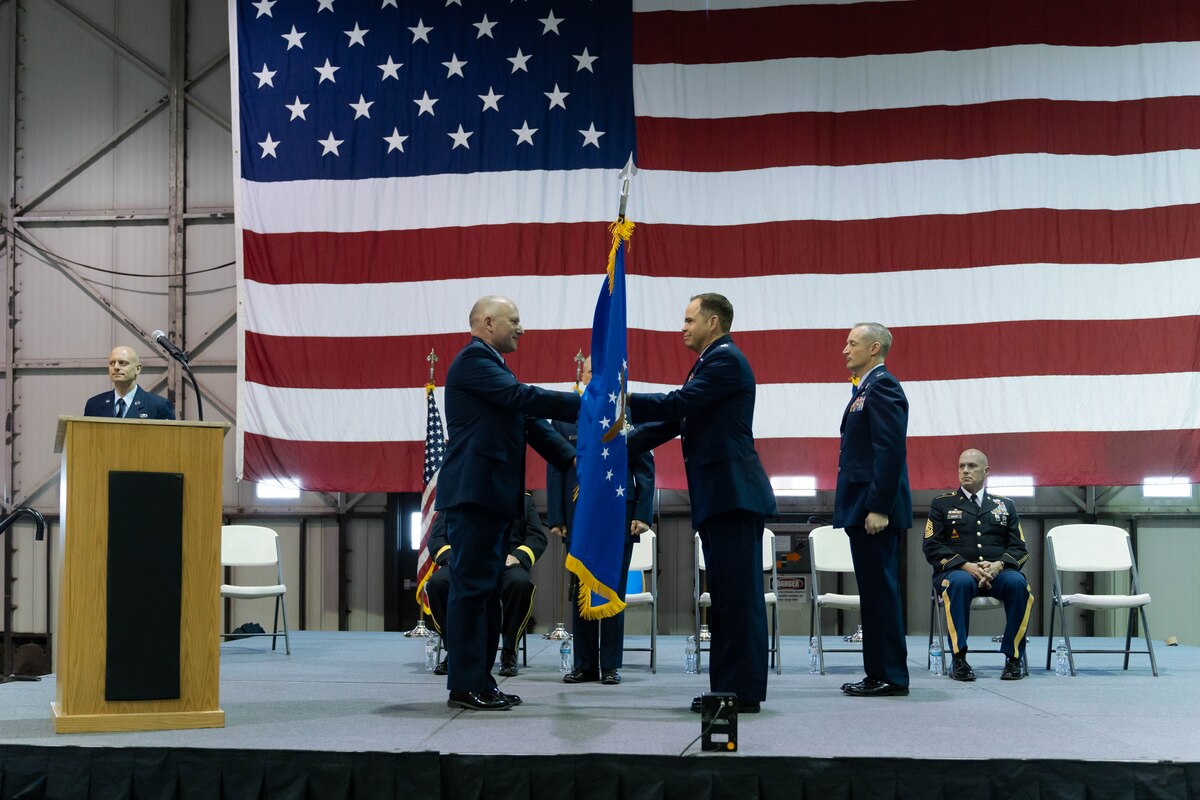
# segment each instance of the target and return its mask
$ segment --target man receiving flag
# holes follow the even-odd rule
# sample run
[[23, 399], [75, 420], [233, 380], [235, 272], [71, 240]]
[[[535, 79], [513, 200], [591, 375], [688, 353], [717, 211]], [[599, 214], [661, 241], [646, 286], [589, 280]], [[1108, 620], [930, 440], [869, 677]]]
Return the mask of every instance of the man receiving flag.
[[[700, 534], [712, 600], [711, 619], [712, 633], [710, 683], [712, 692], [736, 692], [739, 712], [757, 713], [766, 694], [767, 666], [767, 627], [762, 581], [762, 542], [765, 518], [777, 512], [774, 494], [755, 448], [752, 428], [756, 389], [753, 370], [729, 335], [733, 318], [733, 304], [717, 293], [695, 295], [686, 308], [682, 331], [685, 346], [700, 355], [681, 389], [665, 394], [630, 394], [630, 405], [638, 420], [663, 420], [655, 424], [641, 425], [629, 442], [634, 452], [646, 450], [680, 435], [688, 482], [693, 526]], [[692, 701], [692, 711], [702, 711], [699, 696]]]

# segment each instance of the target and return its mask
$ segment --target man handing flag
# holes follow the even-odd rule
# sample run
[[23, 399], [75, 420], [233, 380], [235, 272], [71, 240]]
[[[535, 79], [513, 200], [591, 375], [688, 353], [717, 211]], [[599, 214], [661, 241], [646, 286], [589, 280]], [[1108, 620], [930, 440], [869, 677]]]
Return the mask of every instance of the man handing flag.
[[613, 240], [606, 277], [602, 285], [594, 317], [592, 333], [592, 378], [584, 390], [578, 423], [577, 458], [579, 494], [574, 516], [575, 524], [566, 566], [579, 580], [579, 615], [586, 619], [600, 619], [618, 614], [626, 607], [618, 592], [625, 538], [628, 463], [625, 435], [628, 370], [626, 340], [625, 247], [635, 226], [622, 218], [612, 225]]

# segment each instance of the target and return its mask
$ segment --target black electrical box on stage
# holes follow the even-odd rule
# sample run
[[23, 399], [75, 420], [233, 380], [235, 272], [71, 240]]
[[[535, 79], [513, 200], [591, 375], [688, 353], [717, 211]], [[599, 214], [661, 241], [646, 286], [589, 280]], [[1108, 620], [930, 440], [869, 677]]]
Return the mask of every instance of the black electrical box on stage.
[[733, 752], [737, 751], [737, 696], [733, 693], [720, 692], [702, 694], [701, 726], [702, 734], [701, 751], [720, 751]]

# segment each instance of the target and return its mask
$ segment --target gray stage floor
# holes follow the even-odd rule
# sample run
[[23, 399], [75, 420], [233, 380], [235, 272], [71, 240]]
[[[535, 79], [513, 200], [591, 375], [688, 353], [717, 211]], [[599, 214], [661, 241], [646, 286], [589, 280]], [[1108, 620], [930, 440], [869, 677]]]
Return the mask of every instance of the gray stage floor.
[[[446, 708], [444, 680], [424, 671], [423, 641], [395, 634], [307, 632], [292, 635], [292, 656], [269, 652], [269, 640], [227, 643], [222, 649], [221, 707], [227, 712], [225, 729], [112, 734], [54, 735], [50, 713], [55, 679], [0, 684], [0, 744], [327, 750], [338, 751], [432, 751], [473, 754], [623, 753], [677, 755], [699, 734], [699, 717], [686, 709], [691, 697], [707, 689], [707, 676], [682, 674], [682, 637], [659, 637], [659, 673], [649, 673], [647, 653], [628, 653], [621, 686], [563, 685], [557, 667], [557, 643], [533, 635], [529, 639], [529, 666], [517, 677], [502, 680], [503, 690], [523, 696], [525, 705], [508, 712], [465, 712]], [[1200, 648], [1155, 646], [1161, 677], [1152, 678], [1146, 656], [1133, 656], [1129, 673], [1120, 670], [1120, 656], [1080, 655], [1080, 677], [1070, 678], [1043, 671], [1045, 638], [1030, 642], [1032, 675], [1021, 682], [999, 681], [1000, 656], [980, 653], [972, 660], [980, 680], [970, 685], [930, 676], [924, 668], [925, 638], [909, 637], [912, 692], [907, 698], [853, 699], [839, 693], [841, 683], [861, 678], [861, 659], [855, 654], [828, 654], [826, 676], [808, 674], [805, 640], [784, 639], [783, 675], [770, 674], [768, 699], [761, 714], [740, 717], [740, 754], [757, 756], [1072, 759], [1108, 761], [1200, 761]], [[648, 637], [630, 637], [630, 644], [646, 645]]]

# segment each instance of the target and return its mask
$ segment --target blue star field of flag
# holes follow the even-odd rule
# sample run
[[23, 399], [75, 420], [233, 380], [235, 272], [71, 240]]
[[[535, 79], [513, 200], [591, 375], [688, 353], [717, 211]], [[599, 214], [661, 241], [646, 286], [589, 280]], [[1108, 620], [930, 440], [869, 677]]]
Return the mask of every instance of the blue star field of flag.
[[237, 7], [242, 178], [247, 180], [356, 179], [517, 170], [557, 170], [622, 167], [634, 150], [630, 3], [583, 0], [484, 2], [477, 0], [239, 0]]

